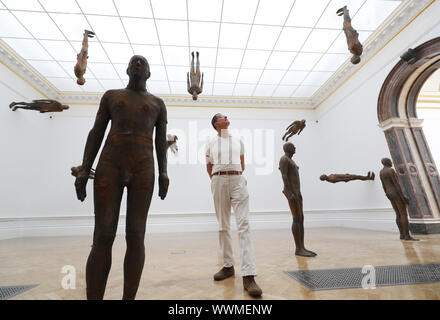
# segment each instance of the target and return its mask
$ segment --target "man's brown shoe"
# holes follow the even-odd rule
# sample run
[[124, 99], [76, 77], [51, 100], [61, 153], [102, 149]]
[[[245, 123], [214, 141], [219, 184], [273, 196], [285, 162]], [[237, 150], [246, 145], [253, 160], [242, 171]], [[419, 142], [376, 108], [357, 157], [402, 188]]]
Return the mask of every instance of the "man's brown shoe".
[[259, 297], [262, 295], [262, 291], [261, 289], [256, 283], [254, 279], [254, 276], [244, 276], [243, 279], [243, 285], [244, 289], [248, 292], [250, 296], [255, 297]]
[[234, 276], [235, 271], [233, 266], [229, 267], [224, 267], [218, 272], [214, 275], [214, 280], [218, 281], [223, 280], [232, 276]]

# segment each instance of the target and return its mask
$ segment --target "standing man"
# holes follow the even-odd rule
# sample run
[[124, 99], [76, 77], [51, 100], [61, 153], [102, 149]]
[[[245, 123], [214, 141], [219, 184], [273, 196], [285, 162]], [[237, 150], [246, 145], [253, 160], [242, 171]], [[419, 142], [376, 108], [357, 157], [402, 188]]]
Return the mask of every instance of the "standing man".
[[208, 142], [206, 148], [207, 171], [211, 180], [211, 189], [213, 196], [217, 219], [219, 223], [219, 237], [220, 247], [223, 258], [223, 268], [214, 275], [214, 280], [219, 281], [230, 277], [234, 275], [234, 262], [230, 229], [231, 205], [234, 210], [238, 230], [241, 264], [241, 271], [244, 289], [253, 297], [258, 297], [262, 295], [262, 289], [255, 283], [256, 270], [253, 251], [253, 247], [250, 235], [249, 222], [248, 216], [249, 210], [249, 195], [247, 189], [247, 180], [241, 175], [245, 168], [244, 159], [244, 147], [242, 142], [239, 138], [231, 136], [228, 131], [230, 123], [226, 115], [220, 114], [215, 114], [211, 122], [214, 128], [218, 133], [216, 137]]
[[143, 56], [136, 55], [131, 58], [127, 70], [129, 82], [125, 89], [109, 90], [103, 94], [95, 122], [87, 138], [82, 165], [75, 182], [77, 197], [82, 202], [86, 196], [86, 186], [92, 165], [99, 150], [108, 124], [111, 119], [111, 126], [96, 169], [94, 183], [94, 202], [95, 224], [92, 249], [87, 261], [86, 272], [87, 299], [98, 300], [103, 299], [108, 275], [110, 270], [112, 248], [118, 224], [120, 205], [124, 188], [127, 187], [126, 240], [127, 247], [124, 262], [124, 277], [123, 300], [132, 300], [136, 296], [145, 260], [145, 251], [144, 240], [147, 216], [154, 187], [153, 132], [156, 128], [155, 144], [159, 173], [159, 197], [163, 200], [167, 193], [169, 181], [167, 174], [167, 161], [166, 154], [168, 145], [166, 136], [167, 112], [163, 101], [146, 91], [146, 82], [150, 75], [149, 64]]

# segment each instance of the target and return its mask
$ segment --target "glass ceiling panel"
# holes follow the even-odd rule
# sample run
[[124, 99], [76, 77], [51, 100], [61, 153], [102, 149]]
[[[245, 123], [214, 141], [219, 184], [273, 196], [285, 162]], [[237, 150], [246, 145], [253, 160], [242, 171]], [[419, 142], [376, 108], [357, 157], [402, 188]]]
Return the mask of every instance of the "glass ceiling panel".
[[129, 18], [122, 18], [122, 21], [131, 43], [142, 44], [150, 44], [155, 45], [159, 44], [157, 36], [156, 27], [153, 20], [149, 19]]
[[187, 90], [187, 86], [186, 82], [182, 82], [170, 81], [171, 93], [173, 94], [182, 95], [186, 95], [188, 94]]
[[[203, 73], [204, 83], [210, 83], [214, 82], [214, 71], [216, 70], [218, 71], [219, 69], [212, 68], [208, 68], [204, 67], [205, 68], [201, 68], [201, 72]], [[187, 71], [188, 73], [189, 71], [189, 67]]]
[[336, 15], [336, 11], [346, 5], [349, 11], [351, 18], [353, 19], [356, 13], [364, 3], [367, 0], [332, 0], [322, 15], [316, 26], [318, 28], [325, 28], [342, 29], [343, 21], [343, 17]]
[[322, 13], [322, 12], [326, 7], [330, 0], [296, 0], [294, 6], [286, 24], [286, 26], [303, 27], [312, 27], [316, 24]]
[[[211, 48], [191, 47], [189, 52], [194, 52], [195, 58], [195, 64], [196, 62], [196, 52], [199, 52], [199, 58], [201, 69], [205, 68], [206, 67], [215, 67], [216, 56], [217, 54], [217, 49]], [[188, 69], [190, 66], [189, 61], [188, 63]], [[189, 60], [193, 57], [189, 56]]]
[[239, 69], [231, 69], [221, 68], [217, 68], [215, 74], [215, 82], [226, 83], [234, 83], [237, 77]]
[[244, 50], [234, 49], [218, 49], [217, 62], [217, 67], [229, 67], [236, 68], [240, 67], [240, 66], [244, 52]]
[[[113, 64], [113, 65], [117, 72], [120, 79], [125, 80], [129, 79], [128, 78], [128, 76], [126, 72], [128, 65], [129, 64], [115, 64], [117, 63]], [[151, 76], [150, 79], [152, 79], [153, 73], [152, 66], [150, 65]], [[154, 68], [161, 67], [159, 66], [155, 66]]]
[[128, 43], [128, 40], [121, 22], [118, 17], [96, 16], [91, 16], [90, 14], [87, 18], [91, 25], [93, 30], [96, 34], [96, 36], [100, 41], [109, 42], [119, 42]]
[[29, 63], [40, 73], [44, 76], [47, 77], [68, 77], [69, 75], [58, 64], [57, 62], [53, 61], [40, 61], [28, 60]]
[[108, 15], [112, 15], [116, 16], [117, 12], [115, 8], [112, 0], [76, 0], [82, 10], [85, 14], [93, 14]]
[[302, 49], [303, 51], [312, 52], [326, 52], [329, 47], [336, 39], [336, 37], [340, 34], [340, 30], [334, 30], [314, 29], [305, 43]]
[[92, 30], [91, 26], [89, 24], [83, 15], [71, 14], [65, 14], [51, 13], [50, 15], [66, 38], [71, 41], [82, 41], [83, 37], [83, 33], [85, 29]]
[[252, 23], [254, 18], [259, 0], [242, 0], [238, 1], [234, 0], [223, 0], [223, 10], [222, 21], [226, 22], [245, 23]]
[[299, 85], [304, 80], [308, 73], [309, 72], [303, 71], [288, 71], [285, 75], [283, 79], [280, 84], [283, 85]]
[[187, 20], [187, 14], [186, 1], [178, 0], [150, 0], [153, 8], [153, 14], [156, 19], [163, 19], [161, 18], [170, 19], [180, 19]]
[[245, 48], [250, 33], [251, 25], [239, 24], [222, 23], [221, 26], [219, 45], [219, 47], [228, 48]]
[[270, 51], [250, 50], [246, 50], [243, 61], [242, 66], [244, 68], [248, 68], [263, 69], [269, 57], [270, 53]]
[[171, 66], [167, 66], [166, 68], [168, 76], [169, 81], [185, 82], [185, 86], [186, 85], [187, 77], [187, 72], [190, 70], [186, 67]]
[[34, 36], [39, 39], [57, 39], [61, 40], [65, 38], [63, 36], [57, 27], [46, 13], [18, 11], [14, 11], [13, 13], [21, 22], [28, 31]]
[[[82, 86], [77, 85], [75, 81], [73, 79], [67, 78], [53, 78], [47, 77], [47, 80], [51, 82], [58, 90], [63, 91], [81, 92], [83, 91], [81, 87]], [[86, 85], [88, 81], [86, 78]], [[102, 87], [101, 89], [98, 91], [102, 91]]]
[[107, 90], [102, 86], [98, 80], [94, 79], [87, 78], [86, 81], [87, 82], [83, 85], [83, 89], [86, 91], [95, 92], [99, 92]]
[[374, 30], [379, 27], [382, 22], [398, 7], [401, 2], [399, 1], [370, 0], [365, 3], [356, 15], [352, 20], [352, 23], [355, 28], [366, 30]]
[[181, 45], [188, 46], [188, 29], [187, 22], [181, 21], [156, 20], [156, 24], [158, 31], [161, 45]]
[[266, 66], [266, 69], [275, 69], [284, 70], [288, 69], [294, 58], [296, 57], [297, 53], [295, 52], [283, 52], [273, 51]]
[[62, 12], [67, 13], [65, 12], [74, 13], [81, 13], [81, 11], [77, 4], [75, 0], [39, 0], [39, 1], [44, 8], [47, 12]]
[[41, 39], [40, 44], [47, 49], [56, 60], [65, 61], [75, 61], [76, 63], [77, 58], [77, 54], [68, 41], [58, 41], [46, 40], [42, 40]]
[[302, 53], [302, 52], [298, 54], [297, 55], [293, 63], [290, 68], [292, 70], [311, 70], [314, 66], [319, 60], [322, 56], [322, 54], [320, 53]]
[[262, 70], [246, 69], [241, 69], [238, 76], [237, 81], [237, 83], [248, 84], [256, 84], [262, 73]]
[[124, 83], [120, 80], [100, 80], [100, 82], [105, 89], [105, 90], [120, 89], [125, 87]]
[[236, 84], [233, 94], [235, 96], [252, 96], [252, 92], [253, 93], [256, 86], [255, 84]]
[[0, 11], [0, 37], [11, 37], [28, 38], [32, 38], [32, 36], [18, 21], [11, 13], [5, 10], [5, 11], [1, 10], [3, 11]]
[[213, 47], [217, 47], [218, 41], [219, 27], [220, 23], [198, 22], [189, 22], [190, 45], [192, 46]]
[[281, 85], [277, 87], [273, 94], [274, 97], [290, 97], [294, 91], [297, 87], [298, 86], [283, 86]]
[[40, 11], [44, 11], [44, 10], [38, 2], [37, 0], [18, 0], [20, 1], [14, 0], [2, 0], [3, 3], [8, 9], [13, 10], [21, 10]]
[[253, 96], [259, 96], [270, 97], [274, 91], [276, 87], [276, 85], [269, 85], [259, 84], [255, 89]]
[[349, 57], [350, 59], [350, 54], [325, 54], [317, 64], [314, 69], [314, 71], [336, 71]]
[[[89, 42], [89, 50], [88, 48], [89, 56], [88, 61], [91, 62], [101, 62], [106, 63], [110, 62], [105, 52], [99, 42]], [[75, 52], [78, 53], [80, 52], [82, 46], [82, 42], [71, 42], [72, 44], [75, 48]], [[76, 62], [76, 54], [74, 57], [74, 61]]]
[[120, 16], [138, 17], [147, 18], [152, 18], [153, 16], [150, 5], [149, 1], [143, 0], [113, 0], [116, 6]]
[[190, 57], [188, 48], [186, 47], [181, 47], [163, 46], [162, 49], [164, 60], [166, 65], [183, 66], [189, 66]]
[[[123, 44], [106, 43], [102, 43], [103, 47], [105, 51], [109, 57], [111, 62], [114, 63], [127, 63], [127, 66], [130, 60], [133, 55], [133, 51], [131, 50], [130, 46]], [[89, 49], [89, 55], [91, 55], [91, 51]]]
[[303, 45], [312, 30], [311, 28], [303, 28], [285, 27], [282, 31], [274, 50], [285, 51], [299, 51]]
[[248, 44], [248, 49], [253, 49], [272, 50], [279, 35], [282, 28], [280, 27], [264, 26], [254, 25], [252, 29]]
[[3, 39], [6, 43], [24, 59], [47, 60], [51, 60], [50, 56], [36, 40], [28, 39]]
[[300, 86], [292, 95], [291, 97], [311, 97], [319, 88], [319, 86]]
[[118, 75], [111, 64], [93, 63], [89, 63], [87, 67], [88, 68], [89, 68], [98, 79], [119, 79]]
[[287, 17], [294, 2], [294, 0], [278, 0], [275, 2], [271, 0], [260, 0], [258, 10], [255, 19], [255, 23], [258, 24], [279, 25], [283, 25]]
[[169, 86], [167, 81], [147, 81], [148, 91], [153, 94], [170, 94], [170, 91]]
[[219, 95], [223, 96], [228, 95], [232, 95], [233, 90], [234, 88], [234, 84], [223, 84], [215, 83], [213, 89], [213, 95]]
[[305, 85], [311, 85], [320, 86], [326, 82], [332, 75], [334, 73], [330, 72], [311, 72], [304, 80], [302, 84]]
[[216, 22], [220, 21], [222, 6], [222, 1], [216, 0], [188, 0], [188, 20], [212, 21], [216, 21]]
[[260, 81], [261, 84], [278, 84], [281, 80], [283, 77], [285, 73], [285, 71], [277, 70], [265, 70], [262, 75]]
[[[133, 45], [134, 54], [143, 56], [146, 58], [150, 65], [164, 65], [161, 51], [159, 46], [145, 45]], [[127, 64], [128, 66], [128, 62], [127, 60]]]

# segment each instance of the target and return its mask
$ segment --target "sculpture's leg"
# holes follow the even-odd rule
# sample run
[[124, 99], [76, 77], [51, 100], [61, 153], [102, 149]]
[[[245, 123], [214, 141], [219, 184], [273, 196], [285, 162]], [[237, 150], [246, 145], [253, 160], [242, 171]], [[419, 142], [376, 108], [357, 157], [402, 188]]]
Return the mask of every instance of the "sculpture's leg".
[[403, 239], [404, 237], [404, 231], [401, 222], [401, 218], [400, 216], [401, 212], [401, 208], [399, 208], [396, 201], [390, 199], [390, 201], [392, 205], [394, 212], [395, 210], [396, 218], [396, 223], [398, 227], [400, 235], [400, 239]]
[[282, 138], [283, 141], [287, 141], [285, 139], [288, 133], [287, 131]]
[[[192, 52], [192, 56], [191, 63], [190, 73], [193, 74], [195, 73], [194, 58], [194, 52]], [[191, 85], [193, 84], [192, 82]]]
[[154, 185], [154, 169], [150, 163], [148, 167], [141, 172], [136, 173], [133, 177], [128, 187], [127, 200], [126, 238], [126, 243], [127, 247], [124, 262], [124, 285], [123, 300], [134, 300], [137, 292], [145, 261], [145, 249], [144, 240], [147, 216], [151, 201]]
[[397, 203], [397, 207], [399, 210], [400, 225], [402, 230], [401, 234], [400, 239], [405, 240], [411, 240], [416, 241], [419, 239], [412, 238], [409, 231], [409, 224], [407, 211], [406, 204], [402, 201], [398, 201]]
[[302, 204], [302, 200], [297, 198], [295, 201], [289, 200], [289, 206], [291, 210], [293, 219], [291, 228], [295, 243], [296, 248], [295, 255], [309, 257], [317, 255], [313, 252], [305, 249], [304, 242], [304, 232], [303, 221]]
[[119, 176], [119, 171], [111, 166], [101, 166], [97, 171], [94, 188], [95, 226], [93, 240], [93, 246], [87, 261], [86, 272], [87, 299], [92, 300], [99, 300], [103, 299], [108, 276], [111, 266], [112, 254], [112, 246], [115, 238], [119, 216], [120, 203], [123, 192], [123, 188], [118, 180]]

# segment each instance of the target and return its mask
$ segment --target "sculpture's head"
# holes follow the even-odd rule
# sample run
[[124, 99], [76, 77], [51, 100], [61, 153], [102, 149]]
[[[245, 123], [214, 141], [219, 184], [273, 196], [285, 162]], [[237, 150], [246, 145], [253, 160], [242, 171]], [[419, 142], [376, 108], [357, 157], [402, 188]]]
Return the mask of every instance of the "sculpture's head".
[[197, 93], [193, 92], [192, 94], [192, 98], [193, 100], [197, 100]]
[[283, 145], [283, 150], [285, 153], [291, 157], [294, 153], [295, 155], [296, 148], [293, 143], [289, 142], [288, 142]]
[[306, 120], [304, 119], [302, 120], [301, 121], [302, 126], [305, 126]]
[[69, 108], [69, 106], [67, 105], [61, 105], [61, 109], [64, 110], [70, 109]]
[[86, 82], [84, 77], [79, 78], [77, 80], [77, 84], [80, 85], [84, 85], [85, 83]]
[[387, 167], [392, 167], [392, 163], [391, 159], [387, 158], [383, 158], [381, 161], [384, 166]]
[[328, 180], [328, 176], [324, 174], [320, 176], [320, 180], [323, 181], [324, 181]]
[[214, 115], [211, 122], [212, 125], [216, 131], [226, 129], [229, 127], [230, 123], [226, 115], [225, 115], [218, 113]]
[[351, 63], [354, 64], [358, 64], [361, 60], [360, 56], [358, 55], [353, 55], [351, 58]]
[[131, 78], [129, 79], [133, 78], [137, 80], [141, 80], [146, 81], [150, 76], [150, 69], [149, 64], [146, 58], [140, 55], [134, 55], [130, 60], [127, 70], [127, 75]]

